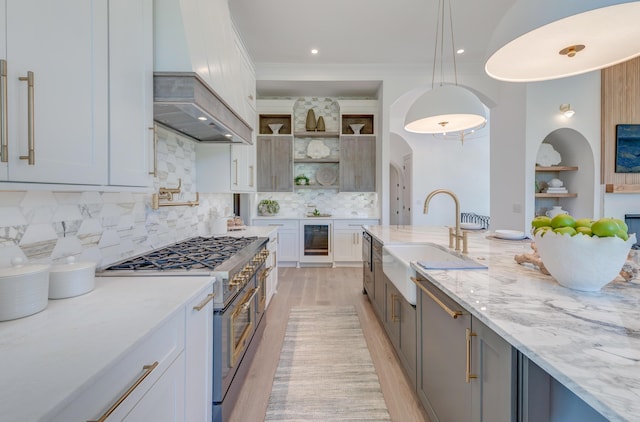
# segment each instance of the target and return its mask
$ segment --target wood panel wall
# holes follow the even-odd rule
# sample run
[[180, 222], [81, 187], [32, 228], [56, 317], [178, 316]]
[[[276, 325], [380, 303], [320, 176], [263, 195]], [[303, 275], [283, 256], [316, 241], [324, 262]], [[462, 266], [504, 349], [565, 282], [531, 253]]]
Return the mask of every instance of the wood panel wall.
[[601, 182], [606, 185], [606, 192], [633, 193], [640, 193], [640, 173], [615, 173], [615, 149], [616, 145], [615, 128], [617, 124], [640, 124], [640, 56], [629, 61], [601, 70], [601, 132]]

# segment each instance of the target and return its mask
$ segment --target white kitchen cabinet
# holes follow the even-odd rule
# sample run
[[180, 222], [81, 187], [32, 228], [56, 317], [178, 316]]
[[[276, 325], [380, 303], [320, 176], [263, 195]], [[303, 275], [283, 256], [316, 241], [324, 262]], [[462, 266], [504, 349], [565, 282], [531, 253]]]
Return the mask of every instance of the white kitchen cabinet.
[[[62, 183], [77, 184], [107, 184], [108, 141], [108, 0], [66, 0], [55, 2], [39, 0], [1, 1], [0, 9], [7, 12], [2, 22], [5, 29], [2, 59], [7, 59], [7, 163], [2, 163], [1, 177], [5, 180], [20, 182]], [[28, 81], [32, 74], [33, 85]]]
[[109, 184], [124, 186], [151, 186], [153, 182], [153, 154], [157, 153], [154, 149], [153, 108], [153, 25], [152, 0], [131, 1], [125, 0], [109, 0]]
[[212, 404], [213, 324], [213, 287], [204, 291], [186, 306], [185, 380], [185, 421], [212, 421]]
[[[54, 422], [83, 421], [97, 420], [104, 415], [110, 415], [107, 420], [120, 421], [132, 412], [128, 421], [184, 421], [184, 362], [177, 358], [184, 357], [183, 352], [185, 345], [185, 315], [183, 307], [125, 356], [121, 358], [89, 386], [78, 394], [71, 403], [50, 420]], [[162, 415], [159, 419], [149, 418], [145, 411], [151, 411], [156, 415]]]
[[197, 143], [196, 148], [196, 167], [198, 191], [208, 193], [228, 193], [255, 192], [256, 188], [255, 157], [255, 145], [238, 145]]
[[256, 177], [256, 154], [254, 145], [235, 145], [231, 145], [231, 172], [230, 176], [231, 180], [231, 192], [256, 192], [256, 185], [255, 181]]
[[242, 118], [252, 126], [256, 123], [256, 82], [255, 71], [251, 60], [239, 36], [234, 29], [235, 63], [237, 67], [235, 74], [237, 81], [236, 99], [238, 106], [238, 111]]
[[277, 259], [278, 235], [277, 231], [270, 235], [269, 240], [267, 247], [269, 251], [269, 256], [265, 263], [266, 267], [270, 270], [267, 280], [267, 287], [266, 306], [268, 307], [270, 301], [273, 296], [277, 291], [278, 281], [278, 266]]
[[[180, 422], [194, 420], [185, 418], [185, 396], [183, 396], [185, 385], [184, 367], [185, 359], [184, 353], [181, 353], [176, 360], [171, 363], [169, 367], [147, 392], [145, 393], [144, 398], [139, 401], [128, 414], [121, 419], [116, 416], [109, 418], [108, 421], [139, 422], [157, 421], [158, 422]], [[208, 420], [206, 419], [196, 419], [199, 420]]]
[[253, 219], [253, 225], [260, 226], [271, 226], [277, 228], [277, 260], [278, 266], [297, 266], [299, 258], [299, 220], [295, 219]]
[[334, 260], [336, 263], [345, 262], [351, 262], [362, 263], [362, 241], [363, 225], [376, 225], [378, 220], [334, 220], [333, 232]]

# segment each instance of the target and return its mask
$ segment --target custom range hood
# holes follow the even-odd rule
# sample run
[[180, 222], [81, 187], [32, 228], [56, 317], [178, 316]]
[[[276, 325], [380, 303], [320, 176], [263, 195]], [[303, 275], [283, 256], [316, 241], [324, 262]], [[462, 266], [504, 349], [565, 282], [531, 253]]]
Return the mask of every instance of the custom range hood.
[[252, 128], [222, 101], [212, 89], [194, 72], [154, 72], [154, 120], [161, 124], [198, 141], [212, 143], [233, 143], [252, 144]]

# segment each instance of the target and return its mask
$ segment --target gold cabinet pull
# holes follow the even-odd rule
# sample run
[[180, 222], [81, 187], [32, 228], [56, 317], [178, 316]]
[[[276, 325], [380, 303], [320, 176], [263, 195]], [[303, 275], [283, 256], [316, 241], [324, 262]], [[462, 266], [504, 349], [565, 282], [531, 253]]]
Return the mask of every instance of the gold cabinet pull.
[[207, 296], [202, 302], [195, 306], [193, 306], [193, 310], [197, 311], [201, 311], [210, 301], [212, 301], [215, 296], [214, 292], [207, 295]]
[[143, 365], [143, 373], [120, 397], [101, 417], [95, 420], [91, 420], [87, 422], [102, 422], [106, 421], [109, 416], [116, 410], [123, 401], [127, 399], [130, 394], [137, 388], [139, 384], [143, 382], [145, 378], [149, 376], [154, 369], [159, 365], [159, 361], [155, 361], [152, 365]]
[[8, 108], [7, 85], [7, 62], [3, 58], [0, 62], [0, 140], [0, 162], [8, 162]]
[[418, 281], [415, 277], [410, 277], [411, 280], [423, 291], [432, 299], [448, 314], [454, 319], [457, 319], [457, 317], [463, 315], [462, 311], [455, 311], [451, 309], [438, 298], [431, 292], [423, 286]]
[[400, 317], [396, 315], [396, 302], [399, 298], [399, 296], [393, 293], [391, 295], [392, 304], [391, 311], [391, 318], [392, 322], [400, 322]]
[[35, 165], [35, 144], [34, 137], [35, 139], [34, 129], [35, 131], [34, 122], [34, 72], [28, 71], [26, 77], [19, 77], [19, 81], [26, 81], [28, 87], [27, 91], [28, 103], [28, 155], [18, 157], [22, 160], [28, 160], [28, 165]]
[[234, 165], [234, 185], [237, 186], [238, 186], [238, 159], [234, 159], [233, 161]]
[[470, 379], [476, 379], [477, 375], [471, 373], [471, 341], [472, 337], [476, 336], [476, 333], [472, 332], [469, 328], [466, 328], [466, 358], [465, 379], [466, 383], [470, 383]]
[[153, 158], [152, 160], [153, 170], [149, 172], [147, 173], [156, 177], [157, 177], [157, 170], [158, 166], [157, 165], [158, 161], [157, 148], [158, 142], [157, 133], [155, 127], [156, 126], [153, 126], [148, 128], [151, 132], [153, 136], [152, 146], [153, 152]]

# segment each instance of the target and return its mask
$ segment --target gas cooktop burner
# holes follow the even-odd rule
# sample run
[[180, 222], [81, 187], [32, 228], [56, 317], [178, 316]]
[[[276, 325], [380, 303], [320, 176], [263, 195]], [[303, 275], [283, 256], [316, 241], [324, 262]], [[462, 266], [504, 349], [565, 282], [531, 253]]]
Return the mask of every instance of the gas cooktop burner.
[[105, 270], [185, 270], [214, 269], [244, 248], [255, 241], [258, 237], [243, 237], [239, 238], [227, 236], [212, 238], [196, 237], [164, 247], [111, 266]]

